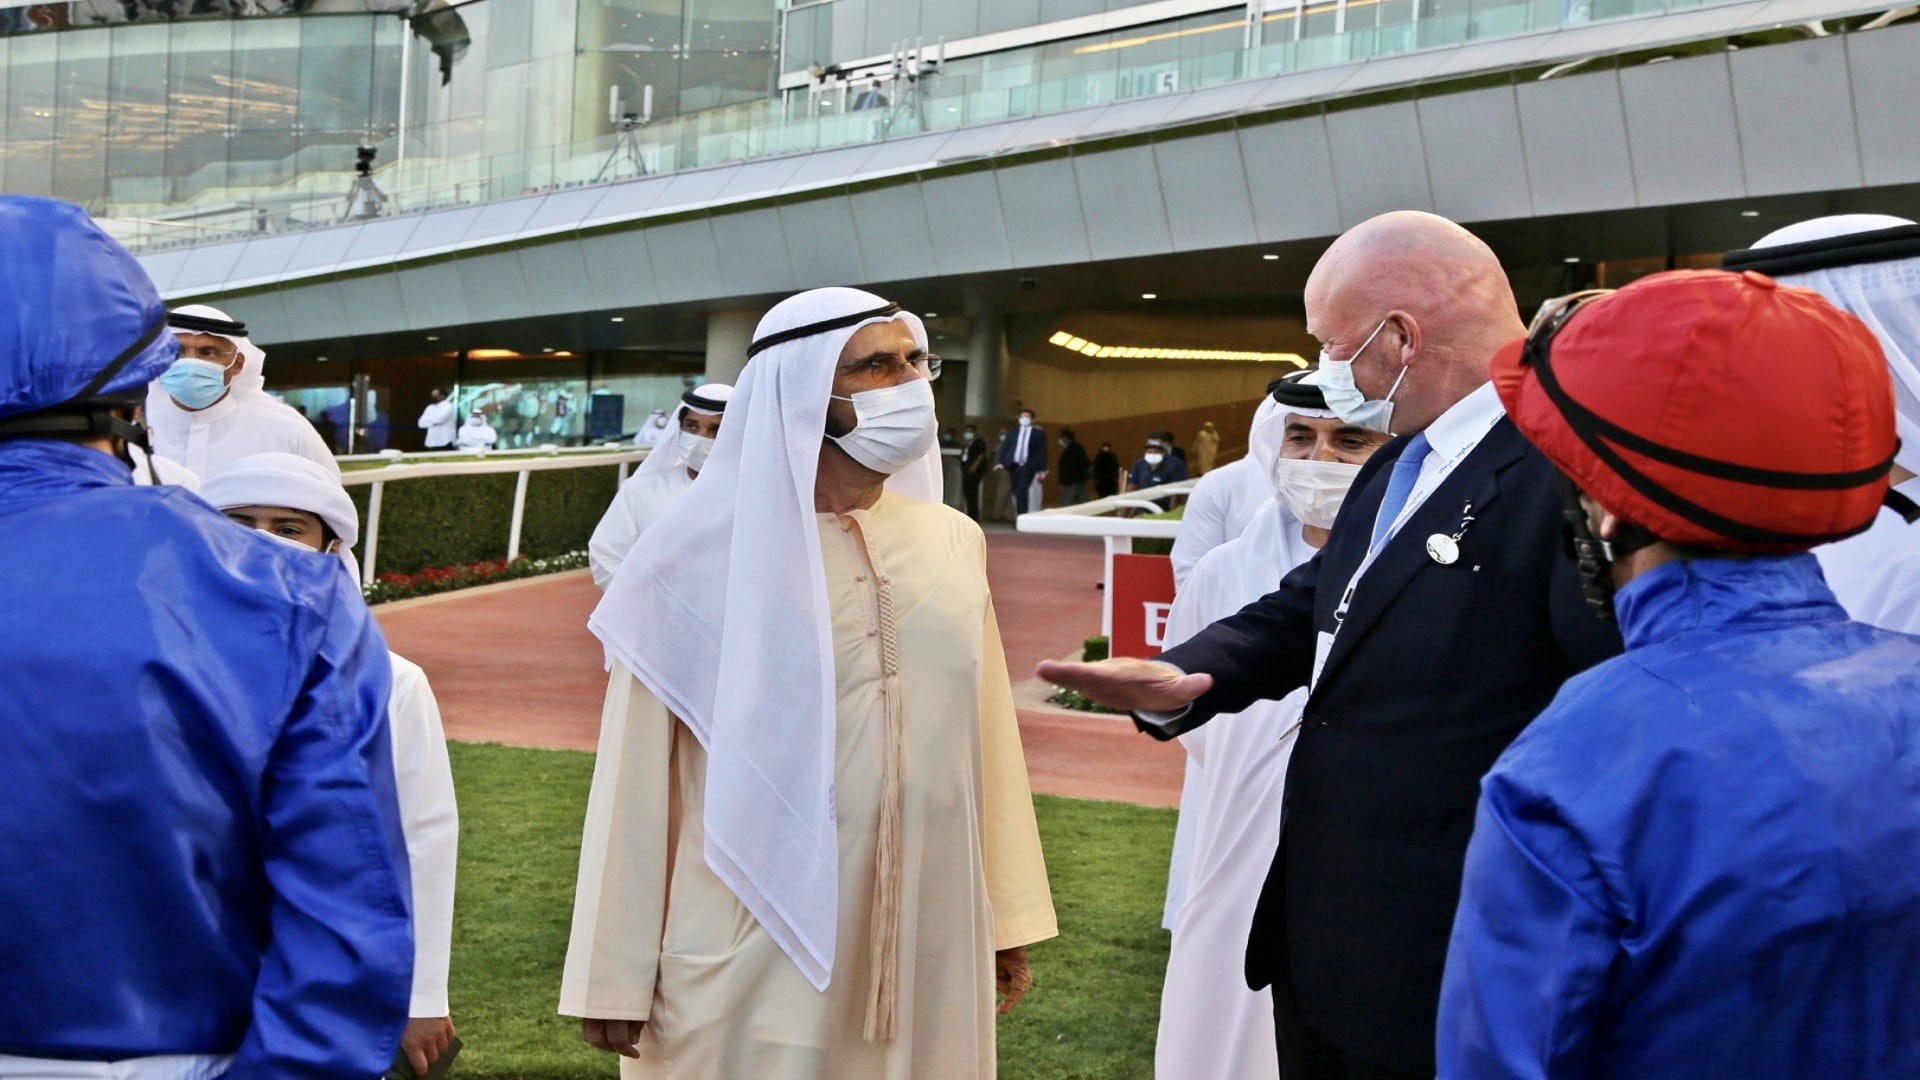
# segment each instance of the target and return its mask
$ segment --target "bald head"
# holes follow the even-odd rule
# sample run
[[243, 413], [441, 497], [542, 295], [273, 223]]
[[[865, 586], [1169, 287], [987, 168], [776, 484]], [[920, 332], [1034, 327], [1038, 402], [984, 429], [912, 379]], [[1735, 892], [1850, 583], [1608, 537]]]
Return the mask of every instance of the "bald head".
[[[1395, 394], [1394, 427], [1399, 435], [1422, 430], [1437, 416], [1487, 380], [1487, 365], [1495, 349], [1525, 333], [1515, 299], [1499, 261], [1484, 242], [1448, 219], [1421, 212], [1399, 211], [1371, 218], [1337, 238], [1316, 264], [1304, 291], [1308, 328], [1334, 360], [1354, 360], [1354, 378], [1369, 398], [1383, 398], [1405, 369], [1405, 379]], [[1376, 326], [1381, 332], [1356, 354]]]

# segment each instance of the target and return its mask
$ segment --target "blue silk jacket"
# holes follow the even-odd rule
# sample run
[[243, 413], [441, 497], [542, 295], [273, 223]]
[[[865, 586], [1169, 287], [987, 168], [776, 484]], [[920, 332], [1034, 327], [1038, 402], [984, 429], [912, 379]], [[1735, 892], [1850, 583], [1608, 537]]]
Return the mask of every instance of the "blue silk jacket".
[[1920, 640], [1848, 621], [1809, 555], [1665, 564], [1627, 583], [1615, 601], [1628, 652], [1571, 680], [1485, 777], [1444, 979], [1437, 1043], [1441, 1078], [1682, 1078], [1906, 1080], [1920, 1076]]
[[385, 718], [390, 676], [384, 642], [338, 561], [301, 554], [230, 522], [182, 488], [132, 486], [124, 463], [87, 447], [32, 439], [0, 442], [0, 908], [0, 1054], [99, 1061], [162, 1054], [237, 1054], [231, 1078], [370, 1078], [388, 1069], [407, 1016], [412, 956], [408, 888]]

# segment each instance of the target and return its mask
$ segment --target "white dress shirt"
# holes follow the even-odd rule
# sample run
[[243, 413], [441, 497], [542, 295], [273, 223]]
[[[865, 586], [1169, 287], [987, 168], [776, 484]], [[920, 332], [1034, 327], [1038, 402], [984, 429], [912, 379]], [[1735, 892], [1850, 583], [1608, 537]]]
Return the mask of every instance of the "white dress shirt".
[[[1420, 468], [1415, 485], [1381, 545], [1385, 545], [1405, 522], [1479, 444], [1495, 424], [1506, 415], [1494, 385], [1488, 381], [1446, 410], [1424, 430], [1431, 450]], [[1362, 567], [1361, 574], [1371, 562], [1370, 558]]]

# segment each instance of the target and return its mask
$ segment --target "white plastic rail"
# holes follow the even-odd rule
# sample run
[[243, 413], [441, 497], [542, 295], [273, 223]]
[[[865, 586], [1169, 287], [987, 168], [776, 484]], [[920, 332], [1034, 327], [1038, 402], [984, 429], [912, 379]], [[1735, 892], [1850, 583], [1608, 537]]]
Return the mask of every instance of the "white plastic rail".
[[1198, 481], [1188, 480], [1133, 491], [1084, 503], [1022, 514], [1016, 520], [1016, 530], [1027, 534], [1102, 537], [1104, 544], [1102, 617], [1101, 634], [1111, 639], [1112, 629], [1113, 560], [1116, 553], [1131, 553], [1134, 538], [1174, 539], [1181, 523], [1178, 519], [1111, 517], [1113, 512], [1127, 508], [1155, 515], [1163, 511], [1153, 500], [1190, 493]]

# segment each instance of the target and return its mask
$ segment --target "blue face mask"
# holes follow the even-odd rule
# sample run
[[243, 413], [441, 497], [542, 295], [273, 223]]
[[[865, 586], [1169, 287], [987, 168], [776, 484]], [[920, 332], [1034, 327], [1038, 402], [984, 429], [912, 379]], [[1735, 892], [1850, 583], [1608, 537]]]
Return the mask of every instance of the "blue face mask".
[[225, 376], [226, 368], [213, 362], [189, 358], [178, 359], [157, 381], [162, 390], [184, 408], [197, 411], [215, 404], [228, 390]]
[[1391, 432], [1390, 423], [1393, 410], [1392, 399], [1408, 371], [1405, 365], [1384, 399], [1376, 401], [1367, 399], [1354, 380], [1352, 369], [1353, 361], [1366, 350], [1384, 327], [1387, 320], [1383, 320], [1347, 360], [1333, 360], [1322, 350], [1319, 359], [1319, 373], [1314, 382], [1321, 388], [1327, 405], [1343, 422], [1383, 432]]

